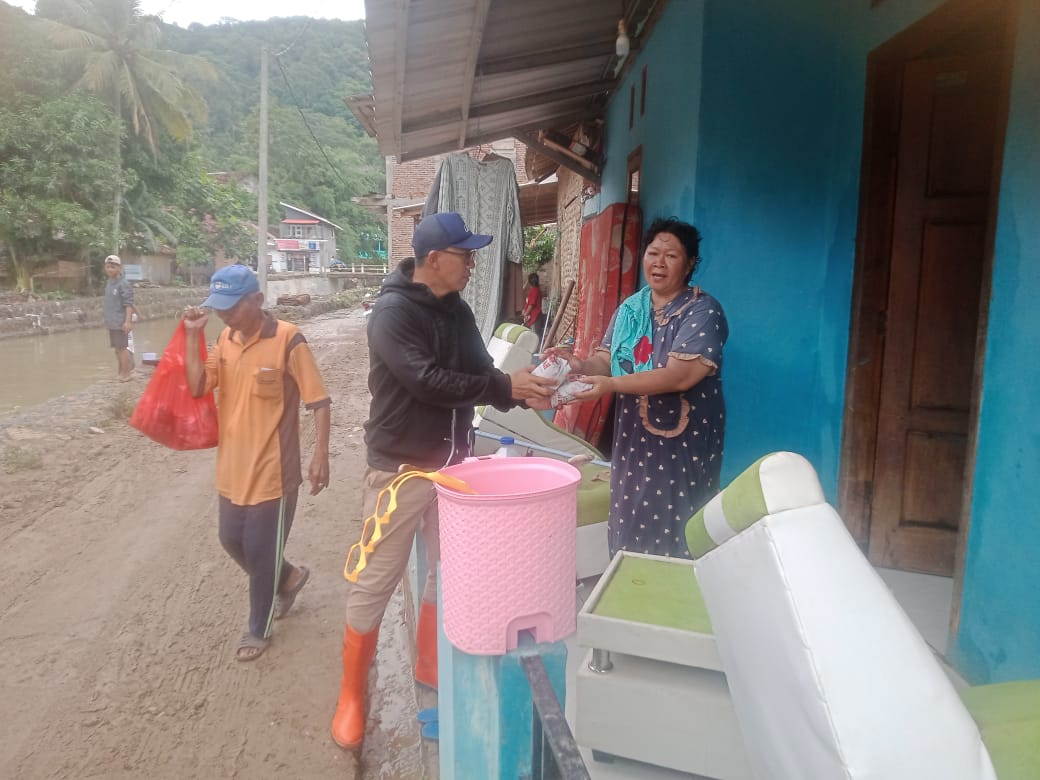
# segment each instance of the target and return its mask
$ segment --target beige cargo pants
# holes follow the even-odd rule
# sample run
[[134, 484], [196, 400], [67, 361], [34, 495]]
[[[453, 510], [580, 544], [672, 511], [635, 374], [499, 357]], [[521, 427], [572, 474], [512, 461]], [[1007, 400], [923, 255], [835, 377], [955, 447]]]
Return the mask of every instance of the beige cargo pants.
[[[423, 601], [435, 602], [437, 594], [437, 564], [440, 559], [436, 491], [432, 481], [416, 478], [405, 482], [397, 491], [397, 506], [389, 522], [383, 529], [383, 536], [367, 559], [367, 564], [348, 591], [346, 614], [346, 623], [357, 633], [368, 633], [379, 625], [394, 590], [405, 574], [416, 532], [423, 533], [427, 552], [428, 572], [423, 591]], [[398, 473], [381, 471], [367, 467], [364, 474], [363, 517], [367, 518], [374, 513], [379, 493], [396, 477]]]

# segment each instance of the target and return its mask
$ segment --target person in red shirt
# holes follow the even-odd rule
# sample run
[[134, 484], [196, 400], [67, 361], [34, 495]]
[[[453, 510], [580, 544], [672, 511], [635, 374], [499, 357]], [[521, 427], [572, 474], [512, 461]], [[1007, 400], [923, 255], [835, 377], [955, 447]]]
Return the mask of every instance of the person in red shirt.
[[540, 281], [537, 273], [531, 273], [528, 279], [529, 287], [523, 312], [524, 325], [537, 333], [540, 338], [544, 325], [544, 318], [542, 310], [542, 293], [540, 287]]

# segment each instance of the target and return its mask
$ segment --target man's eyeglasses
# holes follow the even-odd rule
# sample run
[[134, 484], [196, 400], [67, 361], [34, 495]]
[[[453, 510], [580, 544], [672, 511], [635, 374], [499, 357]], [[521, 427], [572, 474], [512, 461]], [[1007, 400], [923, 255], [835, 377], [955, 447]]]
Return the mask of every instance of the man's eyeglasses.
[[477, 254], [476, 250], [461, 250], [445, 249], [440, 251], [444, 253], [455, 255], [463, 258], [464, 262], [475, 262], [476, 254]]

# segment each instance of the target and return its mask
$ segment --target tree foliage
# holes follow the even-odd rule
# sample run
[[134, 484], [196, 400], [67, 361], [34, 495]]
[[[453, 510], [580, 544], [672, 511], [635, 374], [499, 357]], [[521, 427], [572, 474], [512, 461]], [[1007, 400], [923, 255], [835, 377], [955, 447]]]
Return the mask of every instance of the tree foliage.
[[235, 182], [255, 180], [257, 172], [260, 47], [270, 49], [269, 220], [274, 225], [283, 217], [279, 200], [316, 213], [345, 228], [338, 241], [342, 258], [350, 259], [363, 244], [385, 239], [386, 225], [351, 201], [359, 195], [384, 191], [385, 161], [346, 107], [343, 98], [370, 89], [363, 23], [297, 18], [178, 28], [140, 15], [136, 0], [38, 0], [36, 18], [0, 2], [0, 141], [0, 262], [12, 265], [27, 287], [34, 265], [52, 259], [89, 259], [97, 270], [110, 248], [104, 237], [118, 199], [119, 245], [137, 253], [174, 249], [181, 267], [207, 263], [217, 254], [243, 258], [255, 255], [256, 195]]
[[524, 235], [524, 243], [523, 266], [526, 272], [535, 272], [539, 269], [553, 260], [558, 232], [556, 225], [536, 225], [525, 227], [523, 231]]
[[233, 181], [227, 181], [208, 172], [198, 148], [169, 143], [163, 145], [164, 153], [158, 158], [153, 158], [141, 144], [129, 143], [128, 147], [129, 167], [136, 173], [136, 179], [127, 190], [124, 210], [129, 218], [128, 245], [137, 252], [154, 252], [165, 246], [176, 247], [178, 264], [183, 267], [204, 265], [220, 253], [228, 257], [244, 258], [255, 254], [256, 238], [254, 219], [257, 212], [256, 197]]
[[76, 80], [76, 86], [101, 97], [120, 116], [126, 115], [134, 135], [144, 137], [153, 154], [157, 152], [160, 135], [163, 131], [182, 143], [191, 137], [193, 124], [206, 121], [206, 104], [200, 93], [188, 81], [214, 78], [217, 73], [206, 59], [159, 48], [162, 33], [157, 18], [142, 14], [138, 0], [45, 0], [37, 5], [37, 20], [58, 52], [62, 62]]
[[[190, 74], [200, 79], [214, 75], [211, 65], [204, 59], [158, 48], [161, 32], [157, 18], [142, 15], [138, 0], [43, 0], [37, 7], [37, 21], [57, 50], [61, 60], [76, 81], [74, 86], [103, 98], [119, 118], [127, 117], [133, 135], [144, 138], [153, 154], [157, 154], [159, 136], [162, 131], [181, 143], [190, 139], [194, 122], [205, 120], [206, 105], [200, 94], [184, 80]], [[119, 252], [124, 198], [121, 191], [114, 197], [112, 251]], [[120, 135], [112, 140], [113, 156], [118, 166], [122, 168], [122, 143]]]
[[385, 165], [374, 140], [367, 136], [344, 102], [345, 97], [371, 90], [363, 23], [297, 17], [256, 22], [234, 22], [209, 26], [193, 25], [187, 30], [167, 25], [168, 46], [179, 51], [204, 57], [214, 63], [222, 75], [217, 80], [195, 84], [210, 105], [209, 122], [200, 136], [202, 150], [212, 171], [257, 172], [260, 51], [264, 45], [270, 51], [269, 108], [269, 219], [273, 225], [284, 216], [277, 204], [284, 201], [317, 214], [345, 228], [337, 241], [342, 258], [354, 258], [365, 234], [386, 237], [385, 222], [351, 202], [355, 196], [385, 191]]
[[32, 290], [32, 268], [52, 258], [80, 258], [91, 253], [98, 254], [104, 251], [106, 235], [98, 215], [106, 209], [119, 185], [120, 169], [108, 156], [97, 154], [97, 149], [121, 131], [120, 123], [99, 101], [81, 93], [73, 93], [66, 96], [24, 107], [12, 112], [0, 111], [0, 242], [4, 243], [19, 288]]

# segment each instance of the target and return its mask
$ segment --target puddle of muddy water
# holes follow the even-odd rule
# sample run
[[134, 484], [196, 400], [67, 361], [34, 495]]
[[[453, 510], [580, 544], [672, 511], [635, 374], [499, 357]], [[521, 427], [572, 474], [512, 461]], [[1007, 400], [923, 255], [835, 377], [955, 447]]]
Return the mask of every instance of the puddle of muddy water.
[[[54, 334], [0, 340], [0, 363], [5, 367], [4, 376], [0, 383], [0, 414], [63, 395], [77, 392], [100, 380], [115, 379], [116, 363], [113, 350], [109, 347], [107, 330], [101, 329], [87, 329]], [[138, 370], [151, 371], [149, 367], [141, 365], [141, 356], [147, 352], [161, 353], [176, 327], [177, 319], [173, 317], [136, 323], [133, 333]], [[211, 317], [207, 327], [207, 340], [214, 341], [223, 326], [217, 317]]]

